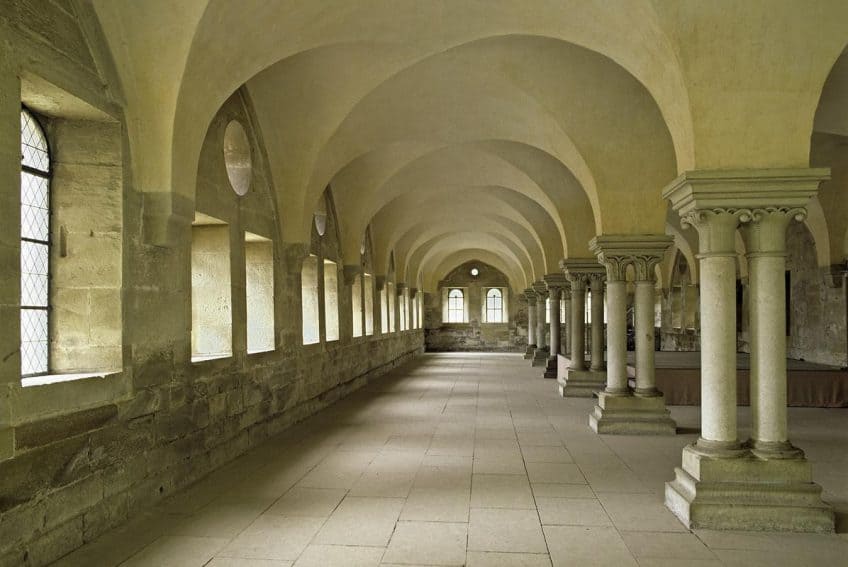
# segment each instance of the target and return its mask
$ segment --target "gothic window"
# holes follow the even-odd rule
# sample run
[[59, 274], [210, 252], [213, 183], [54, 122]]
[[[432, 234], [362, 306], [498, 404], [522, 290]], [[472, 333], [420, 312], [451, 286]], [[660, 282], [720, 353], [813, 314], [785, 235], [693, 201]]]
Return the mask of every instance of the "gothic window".
[[503, 311], [503, 292], [499, 289], [493, 288], [488, 291], [486, 295], [486, 321], [490, 323], [500, 323], [504, 322]]
[[462, 290], [458, 289], [452, 289], [448, 295], [448, 322], [453, 323], [460, 323], [464, 322], [464, 295]]
[[34, 116], [26, 110], [21, 110], [21, 230], [20, 234], [21, 294], [20, 326], [21, 338], [21, 375], [26, 376], [46, 374], [49, 369], [49, 350], [50, 220], [50, 155], [46, 137], [42, 128]]

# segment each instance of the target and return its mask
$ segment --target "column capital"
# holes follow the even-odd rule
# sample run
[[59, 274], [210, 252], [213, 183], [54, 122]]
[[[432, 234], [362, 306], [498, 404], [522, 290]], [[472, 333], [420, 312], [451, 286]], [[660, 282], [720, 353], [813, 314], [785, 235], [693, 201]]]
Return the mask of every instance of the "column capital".
[[406, 283], [400, 282], [396, 282], [395, 285], [396, 292], [398, 296], [402, 295], [404, 290], [408, 287]]
[[543, 300], [547, 298], [547, 287], [543, 279], [533, 283], [532, 288], [535, 292], [539, 300]]
[[548, 274], [543, 277], [543, 280], [549, 291], [553, 288], [561, 290], [569, 285], [569, 283], [564, 274], [560, 273], [554, 273], [552, 274]]
[[606, 282], [606, 275], [605, 271], [602, 273], [593, 273], [588, 276], [588, 283], [590, 290], [594, 293], [598, 292], [603, 291], [605, 280]]
[[628, 265], [632, 265], [635, 271], [636, 281], [653, 281], [655, 273], [654, 269], [662, 260], [666, 251], [673, 242], [673, 237], [666, 235], [600, 235], [590, 240], [590, 250], [596, 253], [598, 259], [606, 268], [607, 281], [624, 281], [626, 277], [626, 269]]
[[590, 259], [566, 259], [560, 260], [559, 265], [563, 272], [570, 282], [573, 291], [577, 291], [584, 290], [589, 281], [590, 276], [594, 274], [603, 274], [605, 268], [597, 262], [597, 260], [589, 258]]
[[534, 289], [531, 287], [526, 289], [525, 289], [523, 293], [528, 302], [529, 306], [535, 306], [537, 299], [537, 295]]
[[381, 276], [377, 275], [379, 276], [375, 276], [374, 280], [375, 284], [375, 288], [378, 292], [383, 290], [385, 288], [386, 282], [386, 276]]
[[[735, 230], [741, 224], [753, 223], [759, 227], [765, 227], [765, 233], [754, 235], [754, 244], [760, 246], [761, 235], [767, 241], [774, 240], [772, 236], [781, 230], [780, 223], [804, 219], [809, 200], [817, 194], [820, 183], [830, 178], [830, 170], [826, 168], [799, 168], [793, 169], [710, 170], [696, 170], [683, 173], [663, 190], [663, 198], [670, 200], [672, 207], [680, 216], [684, 227], [693, 226], [698, 230], [700, 253], [708, 255], [730, 255], [735, 253]], [[763, 228], [756, 228], [753, 232], [761, 233]]]
[[418, 293], [419, 289], [414, 287], [410, 287], [409, 290], [410, 298], [414, 298]]

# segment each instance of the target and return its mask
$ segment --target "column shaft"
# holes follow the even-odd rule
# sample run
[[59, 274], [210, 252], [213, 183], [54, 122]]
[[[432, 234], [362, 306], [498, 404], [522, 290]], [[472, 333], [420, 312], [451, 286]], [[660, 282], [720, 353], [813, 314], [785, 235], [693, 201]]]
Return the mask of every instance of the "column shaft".
[[536, 346], [536, 311], [537, 311], [535, 302], [528, 302], [528, 308], [527, 312], [528, 318], [528, 346]]
[[545, 298], [540, 296], [537, 300], [536, 336], [536, 344], [539, 349], [544, 349], [546, 344], [545, 339], [545, 324], [546, 318], [545, 314], [546, 304]]
[[785, 258], [783, 254], [749, 254], [749, 278], [752, 294], [750, 306], [751, 355], [750, 391], [754, 441], [777, 444], [788, 442], [787, 419], [787, 383], [785, 318]]
[[736, 258], [734, 253], [704, 255], [700, 256], [701, 284], [701, 367], [702, 427], [701, 437], [704, 441], [733, 446], [737, 444], [736, 344], [735, 286]]
[[550, 314], [550, 357], [555, 358], [560, 350], [560, 289], [556, 287], [551, 287], [549, 292], [551, 313]]
[[607, 382], [606, 392], [613, 394], [625, 394], [629, 392], [626, 368], [627, 363], [626, 332], [626, 285], [624, 281], [607, 281]]
[[604, 284], [598, 277], [598, 283], [596, 284], [594, 278], [591, 290], [591, 322], [592, 342], [591, 363], [590, 370], [595, 371], [603, 371], [606, 367], [604, 357]]
[[658, 392], [656, 387], [655, 368], [654, 312], [655, 292], [654, 284], [652, 280], [636, 281], [635, 305], [636, 370], [636, 387], [635, 394], [642, 396], [656, 396]]
[[584, 318], [585, 308], [585, 285], [580, 279], [572, 278], [571, 307], [571, 361], [570, 368], [574, 370], [585, 370], [585, 322]]
[[570, 356], [571, 350], [571, 335], [573, 331], [571, 323], [571, 297], [570, 292], [567, 292], [567, 296], [562, 298], [564, 314], [563, 312], [563, 321], [561, 321], [565, 327], [565, 332], [561, 339], [561, 349], [564, 355]]

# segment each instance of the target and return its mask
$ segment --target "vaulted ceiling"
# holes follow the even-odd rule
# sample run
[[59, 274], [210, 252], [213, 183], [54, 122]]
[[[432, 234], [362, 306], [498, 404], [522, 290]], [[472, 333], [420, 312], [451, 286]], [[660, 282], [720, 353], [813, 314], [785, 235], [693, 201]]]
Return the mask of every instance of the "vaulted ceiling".
[[[378, 273], [384, 272], [393, 253], [398, 280], [434, 282], [465, 259], [477, 258], [502, 269], [516, 286], [525, 286], [557, 269], [559, 259], [589, 257], [588, 242], [595, 234], [679, 233], [660, 194], [663, 187], [684, 170], [810, 166], [812, 129], [843, 137], [848, 129], [846, 58], [833, 66], [848, 43], [848, 3], [833, 0], [810, 6], [802, 2], [739, 2], [564, 0], [469, 0], [249, 1], [199, 0], [93, 1], [116, 63], [128, 119], [136, 182], [144, 192], [160, 192], [191, 201], [196, 183], [198, 154], [211, 119], [231, 93], [244, 86], [261, 130], [279, 208], [283, 242], [308, 242], [313, 213], [327, 185], [333, 189], [345, 263], [357, 264], [366, 228], [371, 230]], [[831, 256], [844, 256], [845, 225], [833, 230], [822, 214]], [[677, 239], [687, 255], [698, 248], [691, 236]], [[830, 193], [848, 190], [840, 180]]]

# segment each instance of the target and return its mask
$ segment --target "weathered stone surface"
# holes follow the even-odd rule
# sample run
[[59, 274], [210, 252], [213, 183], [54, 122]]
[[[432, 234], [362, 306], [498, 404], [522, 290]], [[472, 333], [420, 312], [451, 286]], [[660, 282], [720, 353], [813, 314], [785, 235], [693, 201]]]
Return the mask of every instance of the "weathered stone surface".
[[100, 407], [69, 414], [58, 417], [44, 419], [22, 425], [16, 429], [16, 447], [18, 452], [50, 444], [56, 441], [85, 432], [100, 428], [117, 418], [118, 410], [114, 404]]

